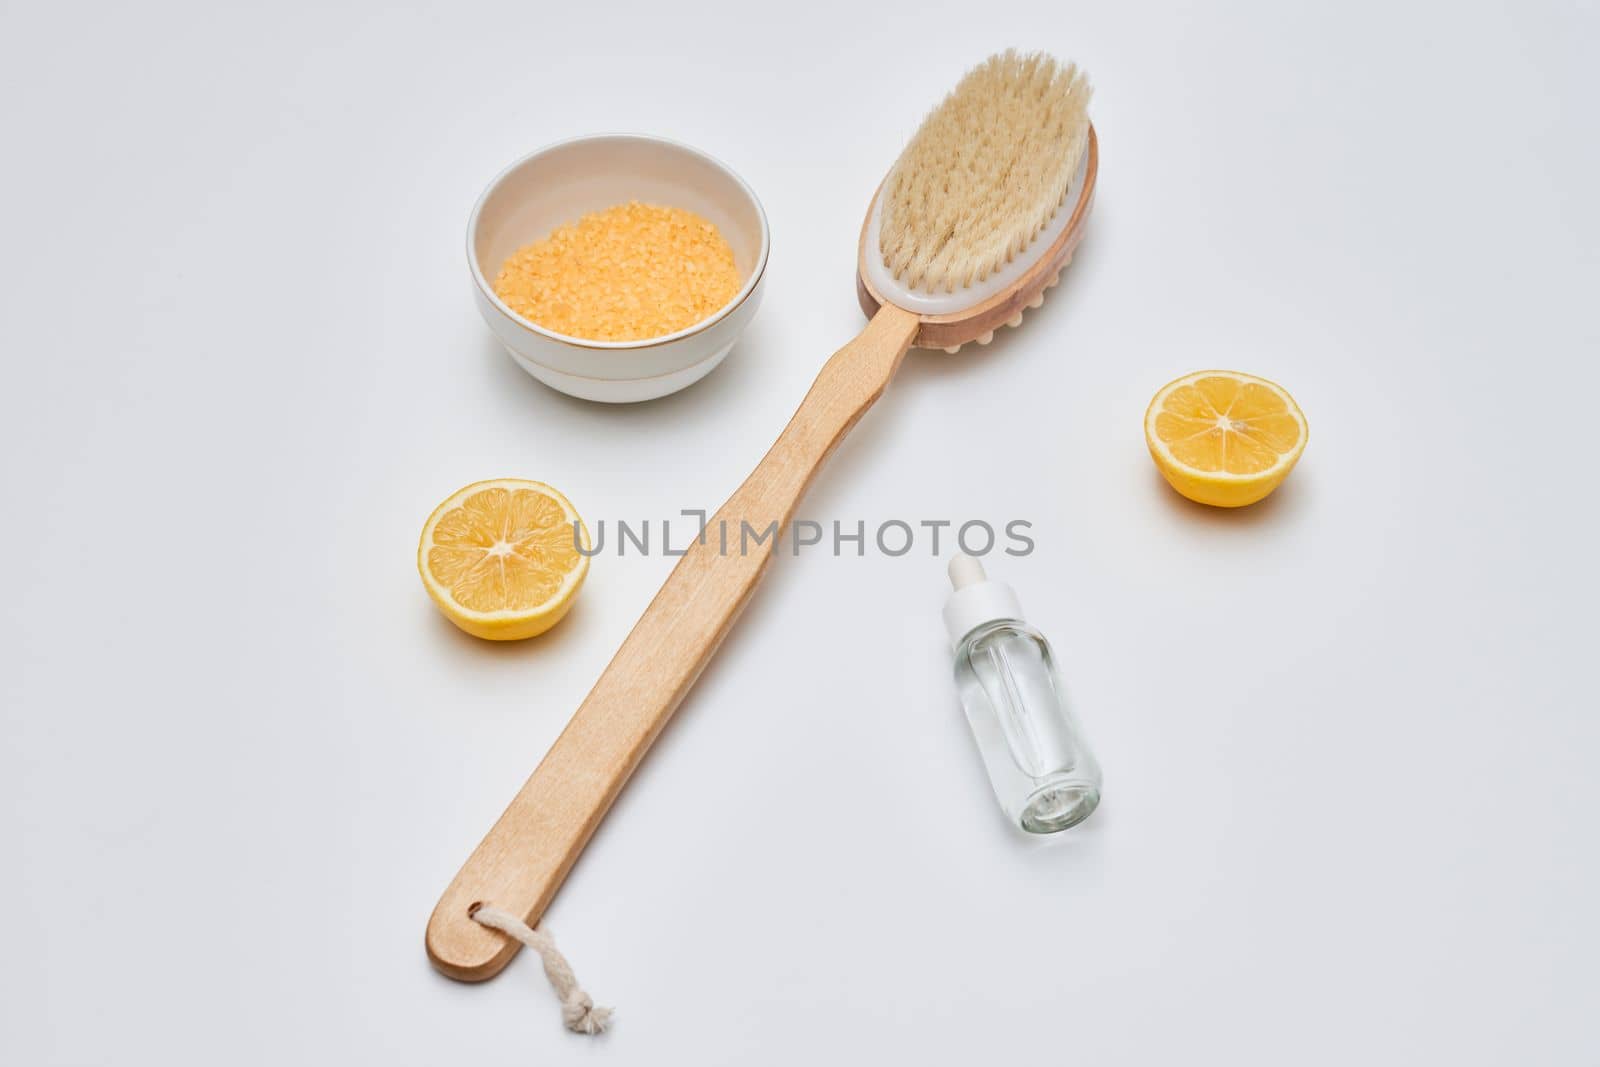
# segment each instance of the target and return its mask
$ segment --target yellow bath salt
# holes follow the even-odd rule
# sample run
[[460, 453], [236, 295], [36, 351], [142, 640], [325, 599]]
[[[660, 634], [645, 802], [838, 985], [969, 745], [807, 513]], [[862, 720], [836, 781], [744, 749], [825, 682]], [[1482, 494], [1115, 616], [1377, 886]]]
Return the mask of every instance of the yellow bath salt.
[[542, 327], [572, 337], [609, 341], [639, 340], [670, 334], [701, 321], [724, 307], [743, 285], [728, 244], [714, 224], [689, 210], [631, 202], [589, 214], [516, 252], [504, 262], [493, 288], [505, 305]]

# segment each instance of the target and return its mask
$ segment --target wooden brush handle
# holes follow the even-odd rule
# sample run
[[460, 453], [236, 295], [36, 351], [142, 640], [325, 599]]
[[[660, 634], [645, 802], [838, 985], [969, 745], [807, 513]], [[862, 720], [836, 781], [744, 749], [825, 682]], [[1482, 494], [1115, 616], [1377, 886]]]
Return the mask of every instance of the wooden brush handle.
[[[881, 394], [919, 331], [916, 315], [885, 304], [861, 334], [830, 358], [793, 418], [756, 469], [708, 523], [705, 538], [688, 549], [552, 748], [449, 886], [430, 918], [425, 945], [436, 968], [452, 978], [473, 981], [494, 977], [516, 953], [517, 943], [469, 918], [474, 904], [490, 904], [536, 924], [619, 791], [722, 641], [770, 561], [778, 537], [755, 543], [773, 522], [785, 528], [814, 474], [845, 434]], [[753, 536], [741, 547], [741, 522], [749, 525]], [[728, 551], [722, 552], [719, 533], [726, 523]]]

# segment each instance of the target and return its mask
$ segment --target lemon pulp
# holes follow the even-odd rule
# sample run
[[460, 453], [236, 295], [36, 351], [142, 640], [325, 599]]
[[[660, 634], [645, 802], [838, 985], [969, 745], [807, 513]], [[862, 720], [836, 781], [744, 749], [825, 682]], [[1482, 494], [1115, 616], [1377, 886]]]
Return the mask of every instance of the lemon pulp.
[[1302, 454], [1307, 438], [1307, 423], [1297, 404], [1283, 388], [1263, 378], [1232, 371], [1201, 371], [1173, 381], [1157, 392], [1146, 414], [1145, 435], [1151, 455], [1166, 480], [1183, 496], [1201, 503], [1225, 507], [1245, 506], [1264, 498], [1281, 484]]
[[547, 631], [566, 614], [588, 571], [588, 533], [568, 498], [544, 483], [520, 479], [500, 479], [475, 483], [458, 491], [436, 508], [424, 526], [418, 550], [418, 566], [425, 588], [443, 614], [464, 631], [489, 640], [518, 640]]

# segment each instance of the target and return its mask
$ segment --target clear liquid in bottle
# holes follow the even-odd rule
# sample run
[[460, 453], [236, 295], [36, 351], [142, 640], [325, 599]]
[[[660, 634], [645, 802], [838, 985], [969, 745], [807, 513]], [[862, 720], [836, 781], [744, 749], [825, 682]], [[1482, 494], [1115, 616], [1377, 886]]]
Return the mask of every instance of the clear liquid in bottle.
[[949, 567], [954, 590], [944, 615], [956, 648], [955, 677], [960, 698], [998, 801], [1008, 817], [1025, 831], [1044, 834], [1068, 829], [1087, 818], [1100, 802], [1102, 774], [1064, 697], [1051, 648], [1043, 635], [1022, 621], [1020, 606], [1009, 586], [987, 580], [978, 560], [959, 555]]

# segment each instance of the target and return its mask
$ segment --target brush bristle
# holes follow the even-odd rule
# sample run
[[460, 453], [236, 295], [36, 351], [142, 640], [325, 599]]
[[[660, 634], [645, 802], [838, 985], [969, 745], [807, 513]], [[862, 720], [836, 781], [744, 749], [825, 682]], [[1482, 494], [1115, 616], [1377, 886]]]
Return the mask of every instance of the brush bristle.
[[1020, 255], [1061, 206], [1085, 146], [1091, 86], [1073, 63], [1063, 65], [1044, 53], [1022, 54], [1009, 50], [974, 68], [924, 121], [884, 182], [879, 251], [894, 277], [913, 289], [949, 292], [982, 281]]

